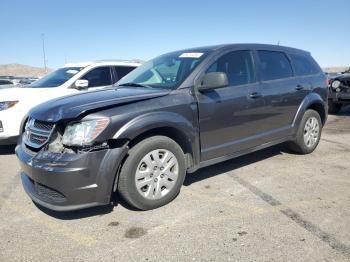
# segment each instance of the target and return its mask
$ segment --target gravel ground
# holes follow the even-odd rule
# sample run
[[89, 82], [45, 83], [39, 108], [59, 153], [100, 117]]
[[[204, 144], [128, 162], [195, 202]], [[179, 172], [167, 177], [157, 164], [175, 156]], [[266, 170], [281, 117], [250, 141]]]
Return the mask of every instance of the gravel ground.
[[56, 213], [45, 210], [35, 205], [23, 191], [18, 174], [19, 167], [12, 148], [6, 147], [0, 148], [0, 261], [214, 261], [350, 261], [350, 107], [337, 116], [329, 116], [319, 147], [313, 154], [303, 156], [290, 153], [281, 145], [206, 168], [188, 176], [180, 194], [173, 202], [166, 206], [152, 211], [142, 212], [132, 210], [121, 201], [112, 207], [101, 207], [76, 212]]

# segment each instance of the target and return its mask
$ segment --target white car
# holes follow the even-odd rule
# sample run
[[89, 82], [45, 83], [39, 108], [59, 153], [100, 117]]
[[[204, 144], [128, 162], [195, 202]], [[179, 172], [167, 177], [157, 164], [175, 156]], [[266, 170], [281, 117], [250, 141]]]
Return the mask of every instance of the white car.
[[51, 73], [27, 86], [4, 89], [0, 90], [0, 145], [4, 145], [15, 144], [19, 135], [22, 133], [26, 120], [26, 116], [30, 109], [37, 105], [52, 99], [81, 92], [90, 91], [111, 86], [121, 78], [140, 65], [142, 63], [131, 61], [94, 61], [96, 62], [76, 63], [66, 64], [65, 66]]

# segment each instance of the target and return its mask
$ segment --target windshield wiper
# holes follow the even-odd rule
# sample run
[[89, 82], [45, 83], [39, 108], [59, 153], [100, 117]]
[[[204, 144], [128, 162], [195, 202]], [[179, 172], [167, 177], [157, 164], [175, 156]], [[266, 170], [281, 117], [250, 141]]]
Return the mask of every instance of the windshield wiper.
[[144, 85], [137, 83], [129, 82], [131, 83], [125, 83], [117, 85], [117, 87], [125, 86], [128, 87], [138, 87], [149, 88], [153, 88], [150, 86]]

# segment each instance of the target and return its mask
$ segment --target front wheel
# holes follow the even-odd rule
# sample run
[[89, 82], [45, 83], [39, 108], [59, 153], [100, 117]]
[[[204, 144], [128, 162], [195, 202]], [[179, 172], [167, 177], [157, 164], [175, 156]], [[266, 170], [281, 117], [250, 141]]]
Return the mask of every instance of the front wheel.
[[143, 210], [153, 209], [164, 205], [172, 201], [178, 194], [185, 178], [186, 170], [186, 164], [184, 154], [181, 148], [176, 142], [169, 138], [164, 136], [155, 136], [146, 139], [135, 145], [131, 150], [121, 169], [118, 185], [118, 190], [120, 194], [129, 204], [138, 209]]
[[290, 143], [290, 148], [297, 153], [304, 154], [309, 154], [315, 150], [320, 140], [322, 129], [322, 122], [319, 114], [317, 111], [309, 109], [305, 113], [298, 128], [296, 135], [296, 139]]

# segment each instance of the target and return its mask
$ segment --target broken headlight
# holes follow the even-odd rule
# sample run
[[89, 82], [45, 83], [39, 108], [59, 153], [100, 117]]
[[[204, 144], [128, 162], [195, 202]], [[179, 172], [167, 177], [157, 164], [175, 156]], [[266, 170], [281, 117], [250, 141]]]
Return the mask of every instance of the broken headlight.
[[340, 87], [341, 83], [339, 80], [334, 80], [336, 81], [333, 81], [331, 85], [334, 90], [338, 89]]
[[87, 146], [92, 144], [97, 137], [108, 125], [110, 121], [108, 118], [101, 118], [103, 119], [90, 120], [73, 123], [69, 124], [66, 128], [62, 139], [62, 143], [66, 146]]

